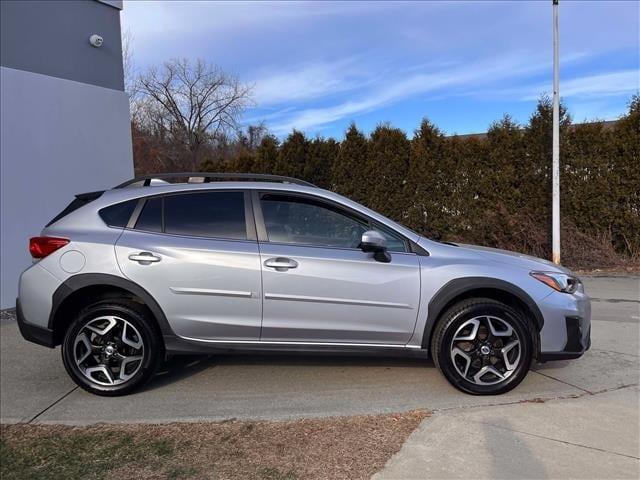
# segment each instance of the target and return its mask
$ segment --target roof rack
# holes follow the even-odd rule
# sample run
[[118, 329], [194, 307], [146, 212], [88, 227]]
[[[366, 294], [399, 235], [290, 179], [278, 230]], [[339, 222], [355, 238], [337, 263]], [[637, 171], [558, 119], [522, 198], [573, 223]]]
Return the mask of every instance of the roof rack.
[[309, 182], [291, 177], [266, 174], [238, 173], [222, 173], [200, 172], [184, 172], [182, 173], [171, 173], [153, 174], [136, 177], [114, 187], [116, 189], [126, 187], [136, 183], [142, 182], [142, 186], [146, 187], [151, 185], [152, 180], [157, 180], [184, 178], [201, 178], [203, 183], [209, 183], [216, 180], [268, 181], [286, 183], [312, 187], [317, 187]]

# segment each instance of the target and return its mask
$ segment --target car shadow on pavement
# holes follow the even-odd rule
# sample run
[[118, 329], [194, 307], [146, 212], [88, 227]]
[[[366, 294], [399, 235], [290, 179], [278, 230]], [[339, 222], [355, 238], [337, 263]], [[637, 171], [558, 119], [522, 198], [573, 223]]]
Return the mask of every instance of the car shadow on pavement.
[[508, 419], [501, 417], [483, 424], [483, 432], [485, 440], [483, 444], [489, 459], [491, 472], [488, 476], [495, 479], [504, 478], [519, 478], [544, 479], [549, 477], [539, 453], [534, 452], [529, 445], [530, 440], [516, 433]]
[[302, 353], [283, 353], [251, 354], [242, 353], [219, 356], [219, 363], [225, 365], [242, 365], [303, 366], [316, 367], [329, 366], [341, 366], [404, 367], [423, 368], [427, 365], [434, 365], [431, 361], [424, 358], [393, 356], [381, 356], [361, 354], [346, 355], [338, 354]]
[[248, 366], [319, 367], [356, 367], [389, 368], [435, 368], [434, 364], [430, 359], [410, 357], [381, 357], [362, 355], [349, 355], [293, 353], [285, 354], [279, 353], [267, 354], [261, 353], [257, 355], [245, 353], [230, 354], [226, 353], [219, 355], [179, 355], [173, 356], [163, 363], [157, 374], [140, 391], [147, 391], [162, 387], [169, 384], [183, 380], [211, 368], [218, 366]]
[[177, 355], [171, 357], [163, 363], [159, 370], [151, 380], [138, 391], [142, 392], [155, 389], [182, 380], [216, 366], [216, 357], [209, 355]]
[[572, 365], [576, 361], [568, 360], [554, 360], [554, 361], [542, 363], [538, 363], [534, 362], [531, 367], [531, 371], [540, 371], [550, 369], [555, 370], [564, 368]]

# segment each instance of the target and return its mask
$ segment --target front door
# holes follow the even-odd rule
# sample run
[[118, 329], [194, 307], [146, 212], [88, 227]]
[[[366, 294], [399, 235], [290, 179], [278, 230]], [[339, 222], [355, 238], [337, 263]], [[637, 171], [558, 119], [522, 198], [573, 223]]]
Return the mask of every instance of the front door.
[[160, 305], [175, 333], [184, 338], [212, 341], [258, 341], [260, 332], [261, 320], [261, 283], [260, 260], [251, 210], [242, 191], [207, 191], [176, 194], [148, 198], [133, 229], [126, 229], [116, 244], [116, 255], [123, 274], [148, 291]]
[[387, 239], [392, 258], [391, 263], [382, 263], [375, 260], [372, 254], [361, 251], [358, 247], [363, 232], [373, 227], [367, 220], [326, 201], [313, 197], [283, 193], [261, 193], [257, 215], [261, 239], [260, 246], [264, 296], [261, 340], [267, 342], [309, 342], [320, 343], [402, 345], [407, 343], [414, 331], [419, 304], [420, 282], [418, 257], [409, 251], [406, 241], [393, 232], [382, 230]]

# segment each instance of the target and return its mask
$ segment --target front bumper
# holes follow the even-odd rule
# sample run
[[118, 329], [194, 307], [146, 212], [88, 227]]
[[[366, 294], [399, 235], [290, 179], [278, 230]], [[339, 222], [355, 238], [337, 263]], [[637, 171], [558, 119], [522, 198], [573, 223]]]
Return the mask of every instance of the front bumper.
[[542, 362], [557, 360], [566, 360], [579, 358], [591, 347], [591, 340], [590, 335], [591, 331], [590, 322], [588, 325], [582, 317], [566, 317], [565, 322], [567, 340], [564, 349], [558, 352], [540, 352], [538, 360]]
[[540, 346], [538, 360], [543, 361], [574, 359], [580, 357], [591, 346], [591, 303], [589, 298], [581, 288], [579, 291], [572, 294], [557, 292], [552, 293], [538, 303], [545, 322], [540, 334]]
[[16, 317], [19, 329], [21, 334], [25, 340], [51, 348], [55, 347], [53, 331], [43, 327], [27, 322], [22, 311], [20, 300], [16, 299]]

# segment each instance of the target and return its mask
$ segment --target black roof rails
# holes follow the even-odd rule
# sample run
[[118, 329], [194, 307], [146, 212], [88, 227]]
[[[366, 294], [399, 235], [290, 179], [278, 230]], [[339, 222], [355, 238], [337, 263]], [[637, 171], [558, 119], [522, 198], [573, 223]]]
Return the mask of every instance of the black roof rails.
[[152, 180], [156, 179], [165, 180], [163, 179], [189, 178], [194, 177], [199, 178], [203, 178], [203, 183], [209, 183], [213, 180], [234, 180], [257, 181], [268, 181], [295, 184], [303, 186], [316, 187], [316, 186], [308, 182], [291, 177], [266, 174], [240, 173], [222, 173], [200, 172], [183, 172], [181, 173], [173, 173], [151, 174], [134, 178], [116, 186], [115, 188], [123, 188], [138, 182], [143, 182], [143, 186], [150, 186]]

